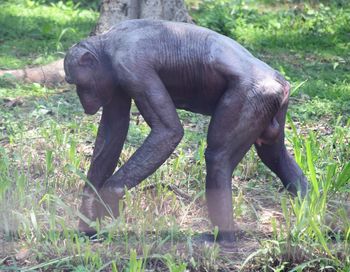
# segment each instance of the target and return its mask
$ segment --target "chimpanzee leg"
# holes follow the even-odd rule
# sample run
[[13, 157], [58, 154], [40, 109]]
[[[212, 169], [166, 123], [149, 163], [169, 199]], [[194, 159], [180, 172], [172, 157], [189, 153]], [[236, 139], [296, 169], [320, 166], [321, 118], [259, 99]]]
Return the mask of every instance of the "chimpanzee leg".
[[286, 101], [279, 111], [276, 116], [277, 122], [279, 123], [280, 133], [277, 142], [270, 144], [255, 145], [257, 152], [263, 163], [269, 167], [281, 180], [285, 188], [291, 193], [296, 196], [299, 191], [302, 197], [306, 195], [308, 188], [308, 183], [302, 171], [293, 158], [286, 149], [284, 139], [285, 138], [284, 131], [285, 121], [288, 104]]
[[259, 95], [249, 97], [245, 91], [232, 89], [227, 91], [222, 97], [212, 118], [209, 126], [207, 143], [208, 145], [205, 155], [207, 168], [206, 187], [206, 194], [209, 216], [214, 226], [218, 226], [219, 230], [218, 241], [226, 243], [232, 243], [234, 239], [233, 228], [233, 220], [232, 197], [231, 181], [232, 175], [234, 169], [262, 132], [275, 113], [269, 111], [270, 106], [263, 103], [259, 100]]

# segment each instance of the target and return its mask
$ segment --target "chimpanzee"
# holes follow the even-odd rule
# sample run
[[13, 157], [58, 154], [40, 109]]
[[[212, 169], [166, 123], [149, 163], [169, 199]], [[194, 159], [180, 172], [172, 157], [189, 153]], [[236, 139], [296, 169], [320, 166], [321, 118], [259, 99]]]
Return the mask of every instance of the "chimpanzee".
[[[64, 62], [66, 81], [71, 84], [75, 84], [80, 101], [86, 114], [95, 114], [102, 106], [103, 110], [88, 178], [115, 216], [118, 216], [118, 200], [123, 196], [125, 188], [132, 188], [153, 173], [172, 153], [183, 136], [184, 132], [175, 108], [211, 116], [207, 138], [207, 147], [205, 153], [207, 175], [206, 180], [206, 196], [209, 215], [213, 225], [219, 228], [218, 240], [224, 244], [234, 243], [231, 181], [233, 170], [254, 143], [260, 158], [281, 180], [285, 188], [292, 194], [306, 196], [308, 184], [303, 172], [286, 149], [284, 141], [284, 127], [290, 89], [289, 83], [276, 71], [255, 57], [235, 41], [208, 29], [189, 24], [154, 20], [129, 20], [116, 25], [107, 33], [89, 38], [73, 46], [66, 55]], [[152, 130], [141, 146], [124, 165], [114, 173], [128, 130], [131, 100], [133, 100], [141, 114]], [[103, 217], [107, 211], [101, 204], [90, 185], [85, 185], [81, 211], [87, 218], [94, 220]], [[81, 220], [78, 229], [89, 234], [95, 231]]]

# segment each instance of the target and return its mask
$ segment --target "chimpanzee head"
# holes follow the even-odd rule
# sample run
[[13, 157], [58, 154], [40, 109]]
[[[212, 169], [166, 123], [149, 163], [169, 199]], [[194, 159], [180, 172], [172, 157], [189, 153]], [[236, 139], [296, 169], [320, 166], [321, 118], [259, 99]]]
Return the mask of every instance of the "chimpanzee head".
[[68, 83], [76, 85], [76, 88], [78, 96], [86, 114], [95, 114], [101, 106], [107, 105], [112, 98], [115, 86], [112, 71], [109, 67], [109, 65], [93, 48], [88, 46], [89, 42], [83, 42], [77, 44], [70, 48], [64, 59], [64, 68], [66, 76], [65, 78]]

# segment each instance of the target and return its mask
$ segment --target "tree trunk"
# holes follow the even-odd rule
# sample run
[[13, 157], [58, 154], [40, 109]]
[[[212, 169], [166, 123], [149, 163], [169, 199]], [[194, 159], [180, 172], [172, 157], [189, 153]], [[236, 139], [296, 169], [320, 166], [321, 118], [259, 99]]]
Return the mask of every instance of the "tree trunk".
[[106, 31], [115, 24], [123, 20], [130, 19], [146, 18], [153, 19], [160, 19], [172, 21], [187, 22], [191, 22], [191, 19], [187, 11], [183, 0], [113, 0], [102, 0], [100, 12], [100, 17], [92, 34], [99, 34]]
[[[98, 22], [90, 34], [95, 35], [100, 34], [106, 31], [115, 24], [123, 20], [143, 18], [171, 20], [169, 21], [192, 22], [184, 4], [184, 0], [101, 0], [100, 15]], [[64, 77], [63, 60], [62, 59], [43, 66], [13, 70], [0, 70], [0, 76], [6, 76], [6, 79], [36, 83], [42, 84], [46, 86], [53, 86], [64, 82]]]

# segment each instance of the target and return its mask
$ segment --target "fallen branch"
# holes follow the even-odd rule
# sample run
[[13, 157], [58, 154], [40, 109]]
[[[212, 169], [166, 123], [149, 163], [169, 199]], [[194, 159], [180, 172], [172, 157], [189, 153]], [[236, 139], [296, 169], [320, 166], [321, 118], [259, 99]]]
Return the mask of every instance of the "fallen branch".
[[35, 83], [38, 83], [48, 87], [57, 85], [65, 82], [65, 75], [63, 67], [63, 58], [53, 62], [46, 65], [30, 68], [19, 69], [13, 70], [0, 70], [0, 77], [7, 79], [5, 80], [16, 81]]
[[190, 201], [189, 202], [193, 200], [193, 197], [186, 193], [176, 186], [172, 184], [158, 183], [160, 184], [153, 184], [147, 185], [142, 188], [144, 190], [142, 191], [152, 190], [156, 189], [159, 186], [173, 192], [175, 192], [173, 193], [179, 197], [180, 197], [186, 201]]

